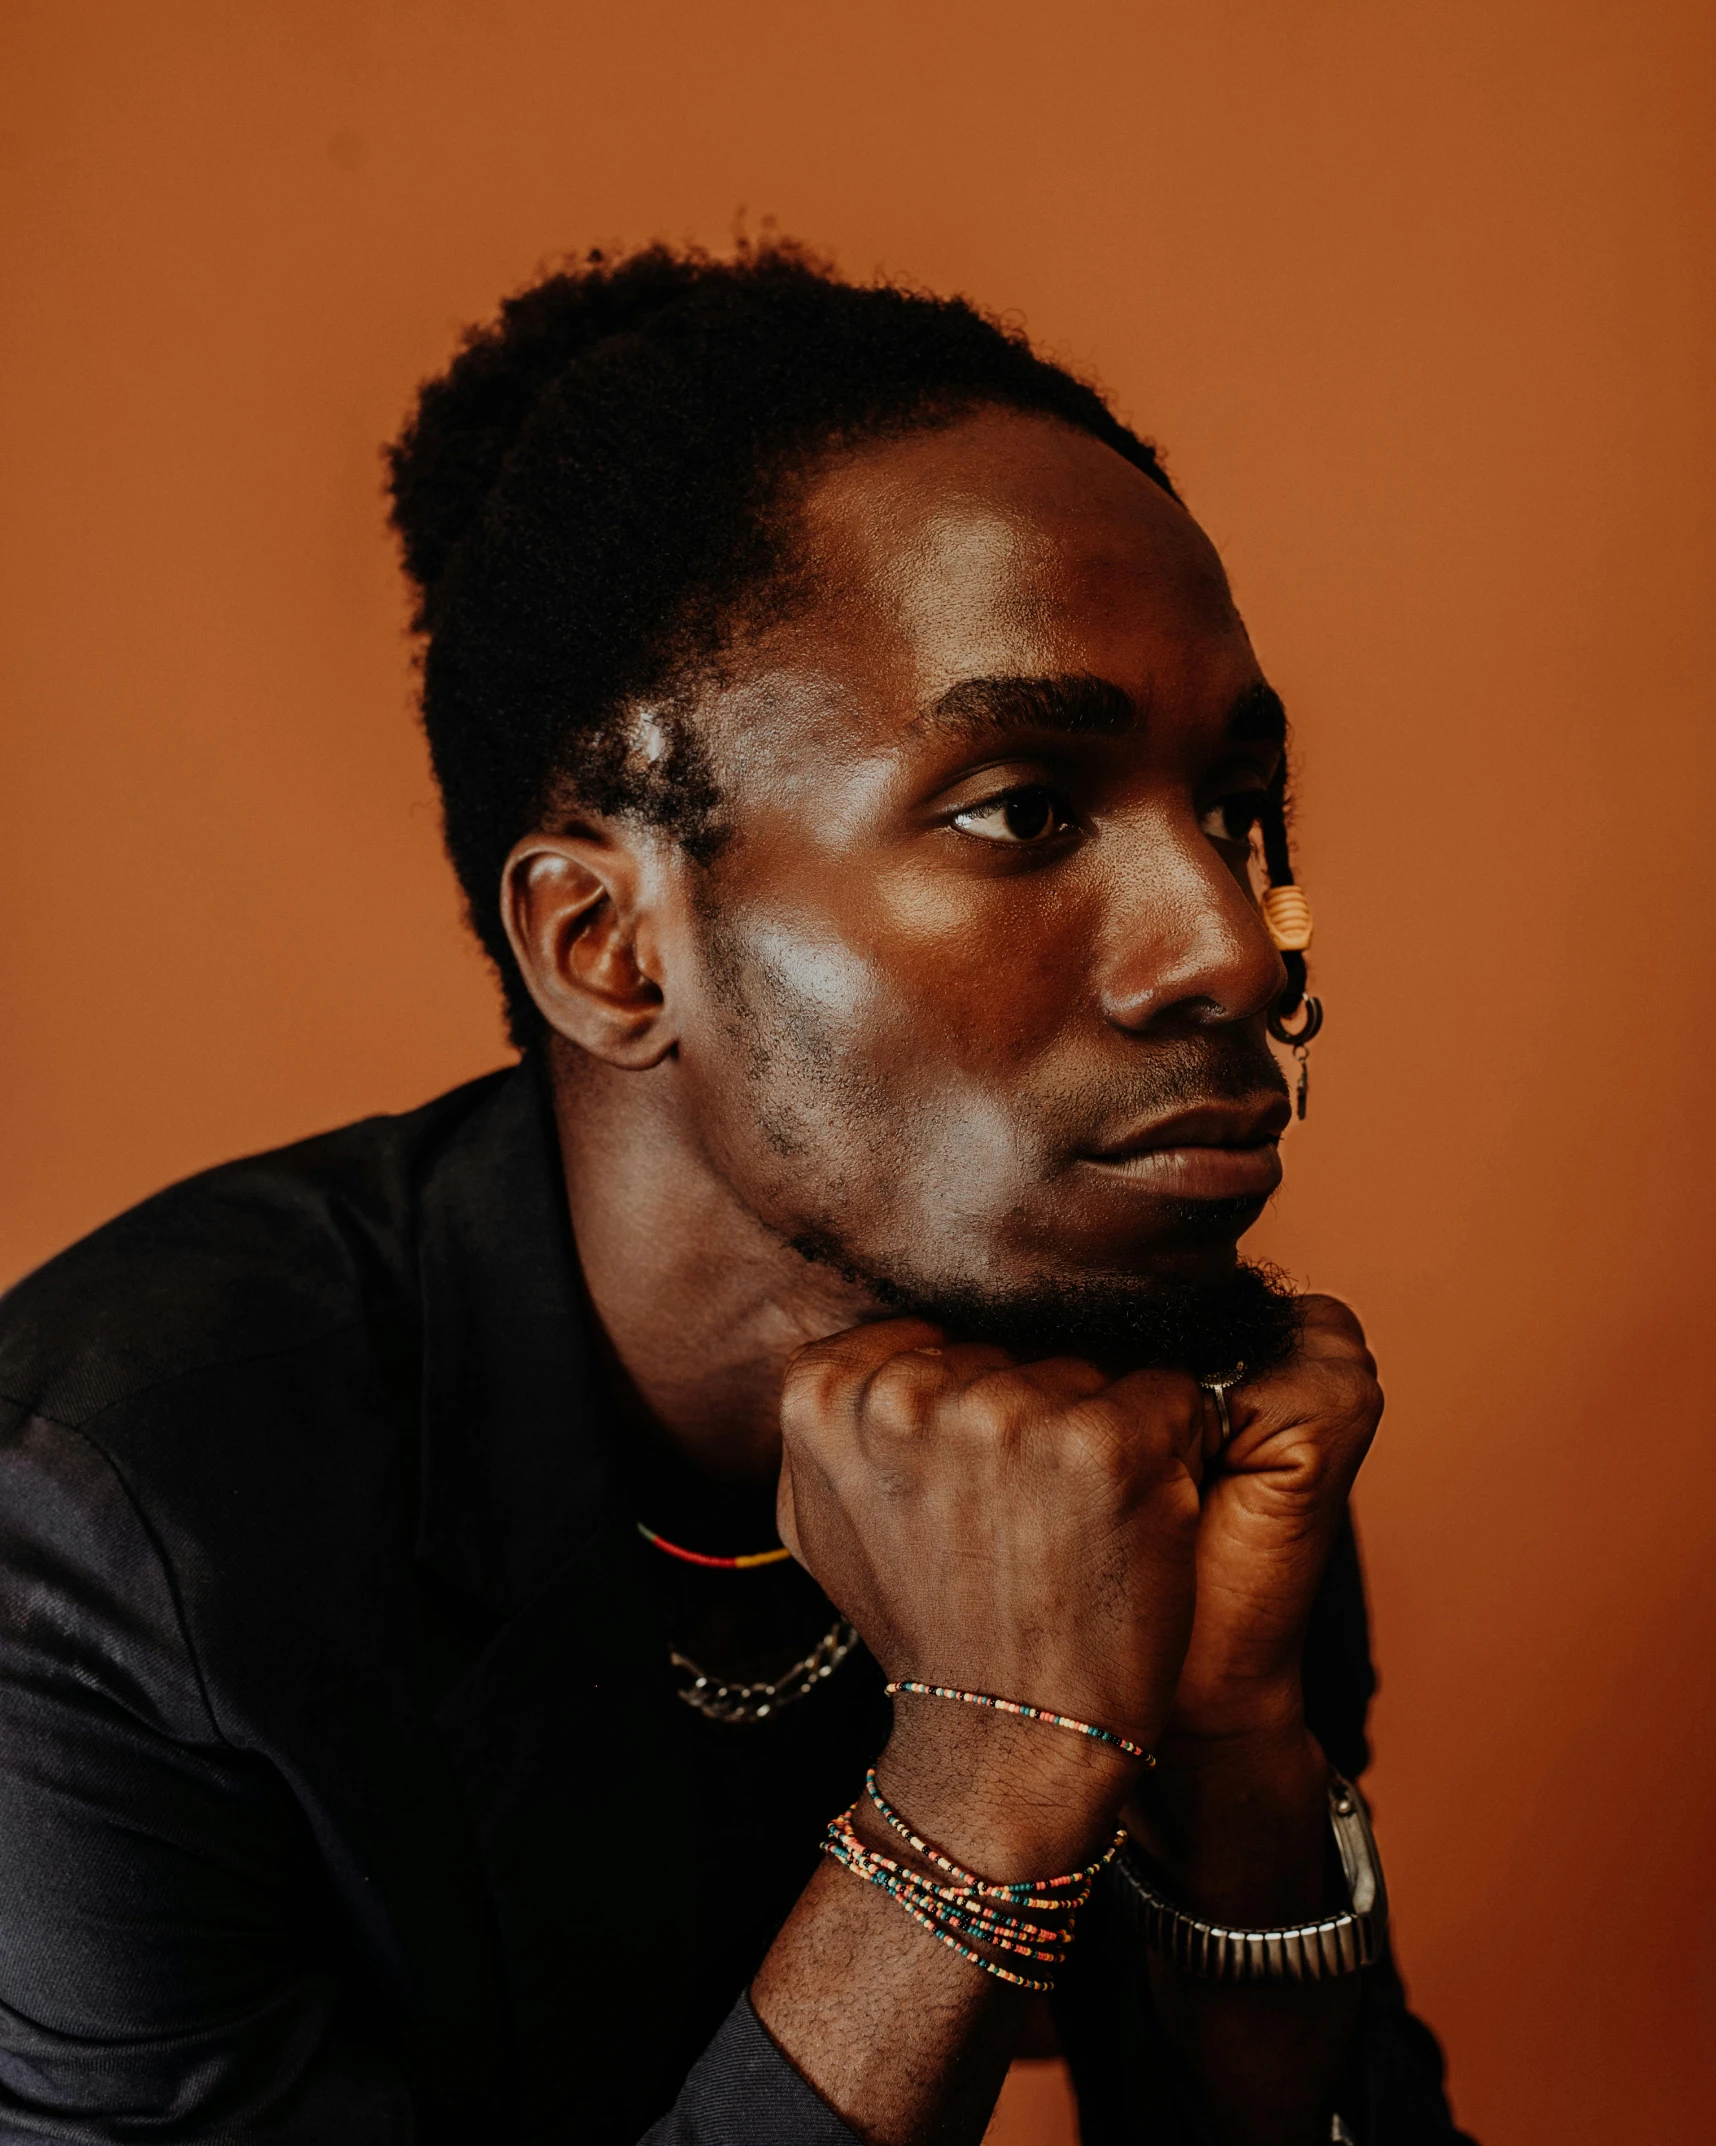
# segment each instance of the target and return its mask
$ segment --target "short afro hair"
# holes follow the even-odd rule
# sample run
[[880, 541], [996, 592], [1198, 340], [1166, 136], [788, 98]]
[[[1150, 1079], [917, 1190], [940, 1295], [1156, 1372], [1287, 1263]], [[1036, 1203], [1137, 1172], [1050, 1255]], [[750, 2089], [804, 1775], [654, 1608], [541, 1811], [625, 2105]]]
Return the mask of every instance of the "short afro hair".
[[617, 259], [595, 253], [506, 300], [495, 323], [470, 331], [448, 370], [423, 386], [407, 427], [388, 453], [393, 521], [417, 596], [414, 627], [422, 637], [422, 706], [450, 852], [476, 933], [500, 975], [512, 1039], [525, 1049], [543, 1029], [503, 932], [500, 895], [504, 860], [520, 836], [585, 810], [639, 816], [672, 832], [705, 862], [719, 845], [718, 798], [695, 732], [670, 724], [668, 751], [646, 768], [629, 752], [628, 710], [671, 697], [785, 586], [792, 560], [782, 491], [822, 453], [955, 420], [988, 404], [1056, 417], [1099, 439], [1172, 494], [1154, 448], [1117, 420], [1098, 393], [972, 303], [886, 283], [852, 284], [798, 245], [771, 241], [724, 259], [658, 245]]

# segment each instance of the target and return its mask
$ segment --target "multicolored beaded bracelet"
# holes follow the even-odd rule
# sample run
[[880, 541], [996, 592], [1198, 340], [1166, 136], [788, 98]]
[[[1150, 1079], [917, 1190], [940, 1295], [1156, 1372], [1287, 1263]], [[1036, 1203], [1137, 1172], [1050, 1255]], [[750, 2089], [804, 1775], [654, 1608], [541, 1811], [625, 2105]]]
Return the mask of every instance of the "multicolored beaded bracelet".
[[1045, 1993], [1055, 1988], [1053, 1977], [1022, 1973], [974, 1949], [951, 1929], [943, 1926], [945, 1917], [928, 1912], [909, 1896], [908, 1888], [859, 1842], [848, 1821], [843, 1829], [836, 1820], [823, 1842], [823, 1852], [868, 1884], [872, 1884], [892, 1899], [917, 1923], [944, 1945], [991, 1977], [1026, 1991]]
[[889, 1696], [904, 1694], [968, 1704], [1066, 1729], [1110, 1746], [1150, 1767], [1156, 1765], [1154, 1755], [1138, 1744], [1105, 1728], [1068, 1716], [998, 1696], [912, 1680], [890, 1681], [885, 1688]]
[[[1042, 1879], [1002, 1882], [983, 1879], [922, 1839], [884, 1799], [871, 1768], [866, 1781], [868, 1799], [893, 1832], [943, 1876], [941, 1880], [864, 1843], [853, 1822], [857, 1803], [829, 1823], [822, 1851], [864, 1881], [877, 1887], [941, 1942], [986, 1973], [1018, 1987], [1042, 1992], [1053, 1988], [1053, 1977], [1023, 1973], [991, 1955], [998, 1953], [1057, 1970], [1070, 1955], [1077, 1912], [1089, 1899], [1096, 1877], [1126, 1839], [1122, 1831], [1102, 1856], [1079, 1870]], [[1028, 1919], [1019, 1909], [1060, 1918], [1048, 1923]]]
[[[1064, 1925], [1035, 1923], [986, 1903], [975, 1888], [944, 1886], [861, 1842], [847, 1812], [832, 1822], [829, 1830], [858, 1851], [864, 1859], [896, 1877], [916, 1895], [935, 1902], [952, 1916], [967, 1922], [1005, 1932], [1009, 1937], [1061, 1942], [1065, 1936]], [[1054, 1898], [1049, 1904], [1049, 1911], [1069, 1916], [1089, 1898], [1089, 1886]]]
[[1079, 1870], [1049, 1878], [1010, 1882], [993, 1882], [980, 1879], [917, 1835], [884, 1798], [873, 1766], [866, 1775], [866, 1793], [880, 1816], [915, 1852], [954, 1881], [955, 1886], [984, 1898], [1010, 1901], [1013, 1905], [1042, 1909], [1062, 1906], [1063, 1901], [1054, 1897], [1057, 1891], [1080, 1890], [1081, 1898], [1086, 1897], [1097, 1875], [1113, 1858], [1127, 1838], [1124, 1829], [1119, 1830], [1101, 1857]]
[[917, 1901], [939, 1926], [947, 1925], [967, 1937], [1048, 1965], [1062, 1964], [1070, 1943], [1071, 1929], [1025, 1922], [994, 1909], [948, 1899], [945, 1888], [939, 1888], [862, 1842], [846, 1813], [839, 1816], [828, 1829], [839, 1860], [897, 1898]]

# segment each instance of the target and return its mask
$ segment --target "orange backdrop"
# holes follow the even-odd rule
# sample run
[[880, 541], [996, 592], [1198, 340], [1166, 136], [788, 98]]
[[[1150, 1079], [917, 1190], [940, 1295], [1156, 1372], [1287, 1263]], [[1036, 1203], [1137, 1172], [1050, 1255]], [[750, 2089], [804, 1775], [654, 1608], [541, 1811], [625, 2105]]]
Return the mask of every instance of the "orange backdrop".
[[399, 589], [381, 525], [377, 447], [462, 324], [562, 248], [664, 235], [722, 243], [741, 207], [823, 244], [852, 272], [883, 266], [1013, 311], [1167, 444], [1177, 479], [1219, 543], [1302, 741], [1303, 846], [1331, 1020], [1267, 1247], [1308, 1281], [1348, 1291], [1374, 1330], [1392, 1409], [1360, 1494], [1385, 1674], [1375, 1788], [1409, 1979], [1450, 2048], [1457, 2108], [1490, 2146], [1705, 2140], [1716, 2086], [1709, 1407], [1712, 707], [1712, 17], [1700, 0], [1072, 0], [751, 0], [722, 6], [657, 0], [10, 0], [2, 27], [4, 376], [0, 1279], [180, 1172], [374, 1109], [407, 1106], [501, 1056], [489, 984], [462, 938], [417, 735]]

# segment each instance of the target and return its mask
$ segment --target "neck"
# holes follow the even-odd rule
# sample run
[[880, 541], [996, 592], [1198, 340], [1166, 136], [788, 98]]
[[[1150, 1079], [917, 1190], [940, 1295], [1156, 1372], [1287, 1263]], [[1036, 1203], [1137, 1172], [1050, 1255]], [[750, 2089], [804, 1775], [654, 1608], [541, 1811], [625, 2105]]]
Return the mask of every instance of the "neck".
[[779, 1400], [786, 1361], [798, 1347], [875, 1315], [866, 1293], [802, 1259], [744, 1207], [719, 1175], [682, 1111], [673, 1060], [642, 1073], [617, 1071], [554, 1039], [549, 1066], [573, 1231], [588, 1293], [615, 1371], [622, 1410], [651, 1421], [705, 1475], [735, 1485], [772, 1485], [779, 1463]]

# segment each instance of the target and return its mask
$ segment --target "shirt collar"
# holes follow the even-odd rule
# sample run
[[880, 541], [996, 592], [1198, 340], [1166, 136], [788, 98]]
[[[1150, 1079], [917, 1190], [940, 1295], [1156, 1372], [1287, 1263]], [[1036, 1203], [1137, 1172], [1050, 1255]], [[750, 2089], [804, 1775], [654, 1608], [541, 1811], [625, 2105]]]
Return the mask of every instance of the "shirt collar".
[[503, 1614], [515, 1614], [615, 1518], [612, 1426], [567, 1213], [562, 1167], [544, 1069], [529, 1058], [491, 1082], [426, 1171], [418, 1205], [418, 1259], [423, 1356], [421, 1485], [418, 1554], [439, 1576]]

